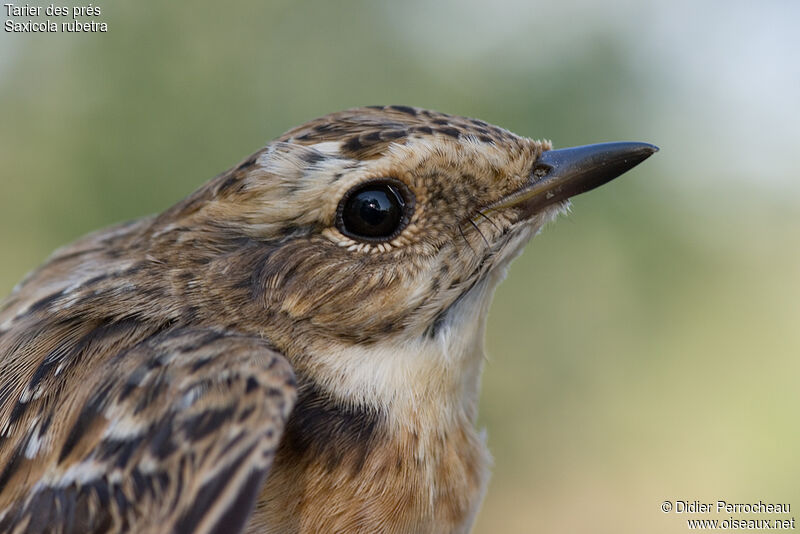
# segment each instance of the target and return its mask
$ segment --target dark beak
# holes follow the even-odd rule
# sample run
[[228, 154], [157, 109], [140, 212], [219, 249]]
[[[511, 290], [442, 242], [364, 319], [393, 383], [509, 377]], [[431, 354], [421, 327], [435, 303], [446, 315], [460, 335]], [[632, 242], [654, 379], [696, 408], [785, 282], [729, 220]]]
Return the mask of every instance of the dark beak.
[[598, 187], [614, 179], [640, 163], [657, 151], [658, 147], [647, 143], [637, 142], [615, 142], [597, 144], [547, 151], [543, 152], [533, 167], [530, 185], [505, 199], [494, 209], [516, 205], [524, 206], [526, 219], [545, 207]]

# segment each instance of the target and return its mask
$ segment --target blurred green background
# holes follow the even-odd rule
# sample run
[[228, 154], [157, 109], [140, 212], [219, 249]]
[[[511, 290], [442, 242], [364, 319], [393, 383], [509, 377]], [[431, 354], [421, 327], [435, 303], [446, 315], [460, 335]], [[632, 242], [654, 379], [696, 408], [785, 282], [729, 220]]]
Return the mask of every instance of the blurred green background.
[[572, 215], [557, 222], [530, 245], [498, 292], [491, 313], [481, 415], [495, 459], [494, 473], [475, 533], [582, 532], [684, 532], [686, 515], [661, 513], [663, 500], [791, 503], [800, 508], [800, 428], [797, 415], [800, 402], [800, 183], [796, 169], [800, 118], [799, 3], [791, 1], [548, 3], [517, 0], [410, 2], [202, 2], [98, 2], [110, 30], [104, 34], [0, 34], [0, 293], [5, 294], [56, 247], [98, 227], [162, 210], [292, 126], [332, 111], [375, 103], [410, 104], [484, 119], [531, 137], [552, 139], [557, 147], [611, 140], [642, 140], [660, 145], [661, 152], [621, 179], [575, 201]]

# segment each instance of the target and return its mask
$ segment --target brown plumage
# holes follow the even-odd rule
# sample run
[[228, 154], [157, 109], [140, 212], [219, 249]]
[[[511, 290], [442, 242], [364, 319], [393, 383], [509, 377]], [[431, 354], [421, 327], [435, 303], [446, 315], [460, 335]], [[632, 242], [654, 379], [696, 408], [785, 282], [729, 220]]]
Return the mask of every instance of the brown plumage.
[[630, 144], [590, 161], [584, 153], [566, 158], [592, 164], [579, 172], [555, 157], [563, 152], [480, 121], [401, 106], [356, 109], [330, 115], [290, 131], [164, 213], [92, 234], [61, 250], [17, 287], [0, 310], [0, 531], [38, 533], [134, 532], [395, 533], [469, 532], [487, 481], [488, 452], [475, 427], [485, 316], [494, 289], [509, 263], [531, 236], [566, 207], [568, 197], [605, 182], [648, 156], [654, 148]]

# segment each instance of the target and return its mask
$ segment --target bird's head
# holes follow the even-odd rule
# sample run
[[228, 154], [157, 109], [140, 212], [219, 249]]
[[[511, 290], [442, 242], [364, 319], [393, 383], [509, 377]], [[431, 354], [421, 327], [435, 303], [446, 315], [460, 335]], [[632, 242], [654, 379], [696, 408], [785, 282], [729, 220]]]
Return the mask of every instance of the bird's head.
[[221, 291], [203, 294], [210, 309], [266, 336], [289, 357], [298, 372], [308, 375], [340, 397], [382, 407], [406, 397], [405, 389], [417, 388], [415, 395], [436, 395], [419, 384], [426, 383], [434, 390], [476, 389], [481, 362], [484, 322], [491, 296], [510, 262], [534, 234], [568, 206], [569, 197], [605, 183], [647, 158], [656, 148], [643, 143], [621, 143], [552, 151], [549, 142], [530, 140], [482, 121], [400, 106], [355, 109], [329, 115], [289, 131], [237, 167], [220, 176], [162, 218], [162, 228], [208, 229], [186, 256], [200, 255]]

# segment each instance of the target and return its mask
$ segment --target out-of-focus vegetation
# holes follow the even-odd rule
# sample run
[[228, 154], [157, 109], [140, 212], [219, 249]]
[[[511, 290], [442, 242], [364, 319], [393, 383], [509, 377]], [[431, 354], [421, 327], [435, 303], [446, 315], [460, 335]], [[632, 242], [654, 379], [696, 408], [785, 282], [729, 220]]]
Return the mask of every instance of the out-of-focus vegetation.
[[564, 7], [508, 0], [488, 8], [477, 2], [317, 2], [100, 2], [108, 34], [0, 34], [0, 293], [4, 294], [56, 247], [94, 229], [165, 208], [293, 125], [337, 109], [376, 103], [411, 104], [484, 119], [529, 136], [551, 138], [557, 146], [626, 139], [660, 144], [661, 152], [622, 179], [575, 201], [573, 213], [541, 234], [514, 265], [495, 299], [490, 318], [481, 420], [495, 457], [494, 475], [475, 532], [685, 532], [685, 516], [660, 512], [663, 500], [800, 503], [800, 427], [797, 423], [800, 398], [800, 195], [796, 167], [800, 46], [790, 21], [800, 20], [798, 5], [788, 2], [718, 4], [625, 2], [600, 8], [587, 1]]

